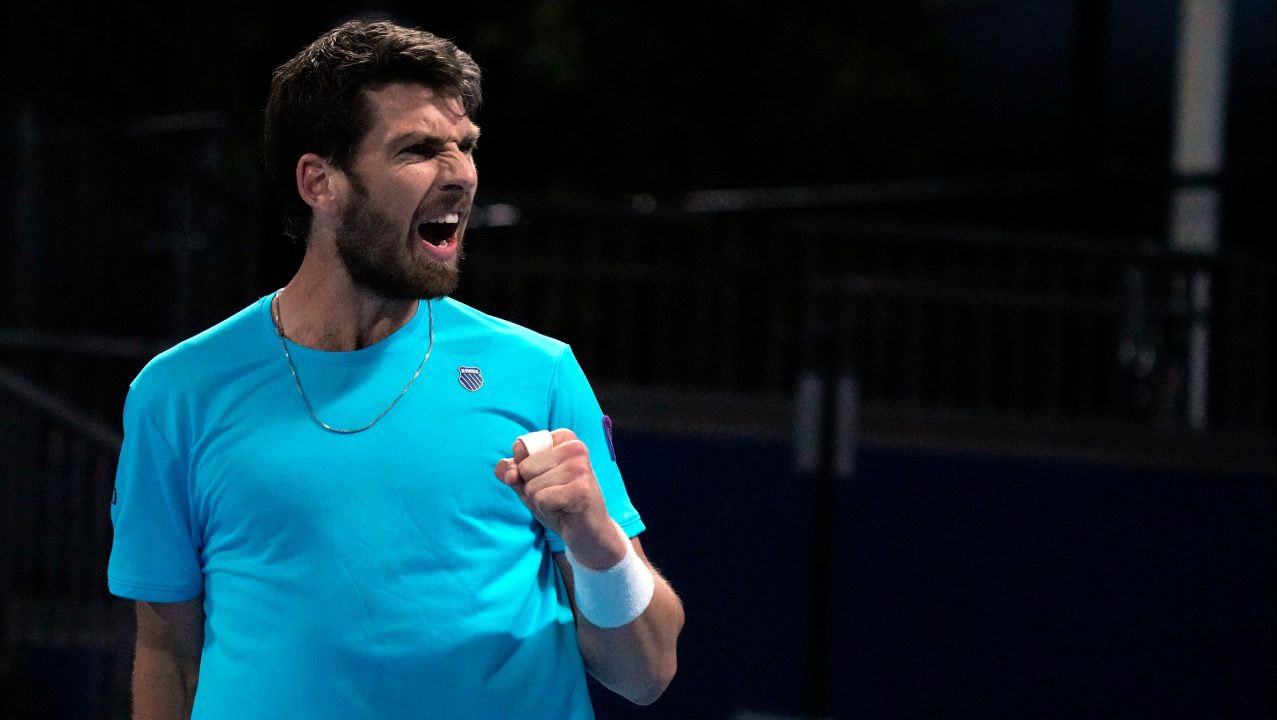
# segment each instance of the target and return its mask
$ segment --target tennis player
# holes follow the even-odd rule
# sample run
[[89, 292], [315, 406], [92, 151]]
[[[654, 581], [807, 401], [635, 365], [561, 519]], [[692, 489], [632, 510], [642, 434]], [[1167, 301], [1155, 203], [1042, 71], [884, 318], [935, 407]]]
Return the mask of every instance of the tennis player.
[[647, 559], [638, 536], [645, 529], [619, 474], [610, 426], [569, 346], [453, 301], [475, 189], [481, 71], [470, 57], [444, 38], [392, 24], [352, 22], [327, 32], [275, 71], [265, 117], [265, 161], [285, 208], [285, 233], [305, 242], [305, 257], [288, 285], [152, 360], [130, 386], [112, 516], [115, 532], [108, 576], [111, 592], [137, 602], [137, 641], [133, 686], [135, 718], [272, 719], [420, 718], [562, 720], [592, 718], [585, 673], [635, 703], [653, 703], [676, 671], [676, 641], [684, 622], [681, 601]]

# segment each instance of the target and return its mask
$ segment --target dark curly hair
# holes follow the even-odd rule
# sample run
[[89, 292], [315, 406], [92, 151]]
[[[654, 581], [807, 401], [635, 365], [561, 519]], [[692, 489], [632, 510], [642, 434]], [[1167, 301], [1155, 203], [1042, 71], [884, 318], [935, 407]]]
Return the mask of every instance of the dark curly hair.
[[283, 205], [283, 228], [286, 236], [303, 241], [310, 230], [311, 210], [296, 192], [294, 175], [297, 159], [307, 152], [316, 153], [346, 171], [373, 119], [364, 92], [400, 82], [416, 83], [459, 99], [468, 115], [474, 115], [481, 101], [480, 69], [471, 57], [448, 40], [427, 32], [386, 22], [350, 21], [327, 32], [274, 71], [265, 113], [263, 149], [267, 171]]

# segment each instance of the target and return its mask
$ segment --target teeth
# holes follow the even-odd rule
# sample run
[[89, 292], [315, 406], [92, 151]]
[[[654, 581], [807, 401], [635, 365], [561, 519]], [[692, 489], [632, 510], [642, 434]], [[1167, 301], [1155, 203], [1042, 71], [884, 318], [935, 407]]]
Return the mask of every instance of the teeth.
[[439, 217], [429, 219], [424, 222], [431, 223], [454, 224], [458, 223], [460, 218], [458, 213], [449, 213]]

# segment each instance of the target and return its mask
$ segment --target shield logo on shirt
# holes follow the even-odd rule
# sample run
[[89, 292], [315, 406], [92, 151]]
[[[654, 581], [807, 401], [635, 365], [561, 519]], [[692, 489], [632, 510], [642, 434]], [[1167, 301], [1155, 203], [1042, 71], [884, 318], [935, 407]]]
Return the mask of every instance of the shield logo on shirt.
[[477, 367], [472, 367], [462, 366], [458, 368], [458, 382], [466, 389], [472, 392], [476, 391], [482, 387], [484, 382], [481, 369]]

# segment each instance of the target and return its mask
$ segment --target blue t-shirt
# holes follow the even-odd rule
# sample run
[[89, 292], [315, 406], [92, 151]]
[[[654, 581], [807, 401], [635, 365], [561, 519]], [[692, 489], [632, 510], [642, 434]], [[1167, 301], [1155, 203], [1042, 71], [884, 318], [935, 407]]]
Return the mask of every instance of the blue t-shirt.
[[125, 435], [112, 510], [115, 534], [107, 579], [112, 593], [137, 600], [176, 603], [204, 593], [205, 638], [194, 718], [592, 718], [569, 600], [550, 553], [564, 548], [492, 472], [518, 435], [537, 429], [569, 427], [585, 442], [611, 515], [631, 537], [644, 529], [617, 471], [607, 421], [568, 346], [448, 299], [421, 304], [411, 320], [382, 342], [355, 352], [323, 352], [288, 344], [304, 387], [318, 417], [338, 429], [364, 426], [396, 397], [420, 363], [430, 336], [429, 308], [433, 308], [435, 342], [425, 369], [394, 408], [366, 432], [341, 436], [319, 428], [302, 403], [270, 319], [270, 296], [157, 357], [134, 380], [125, 407]]

